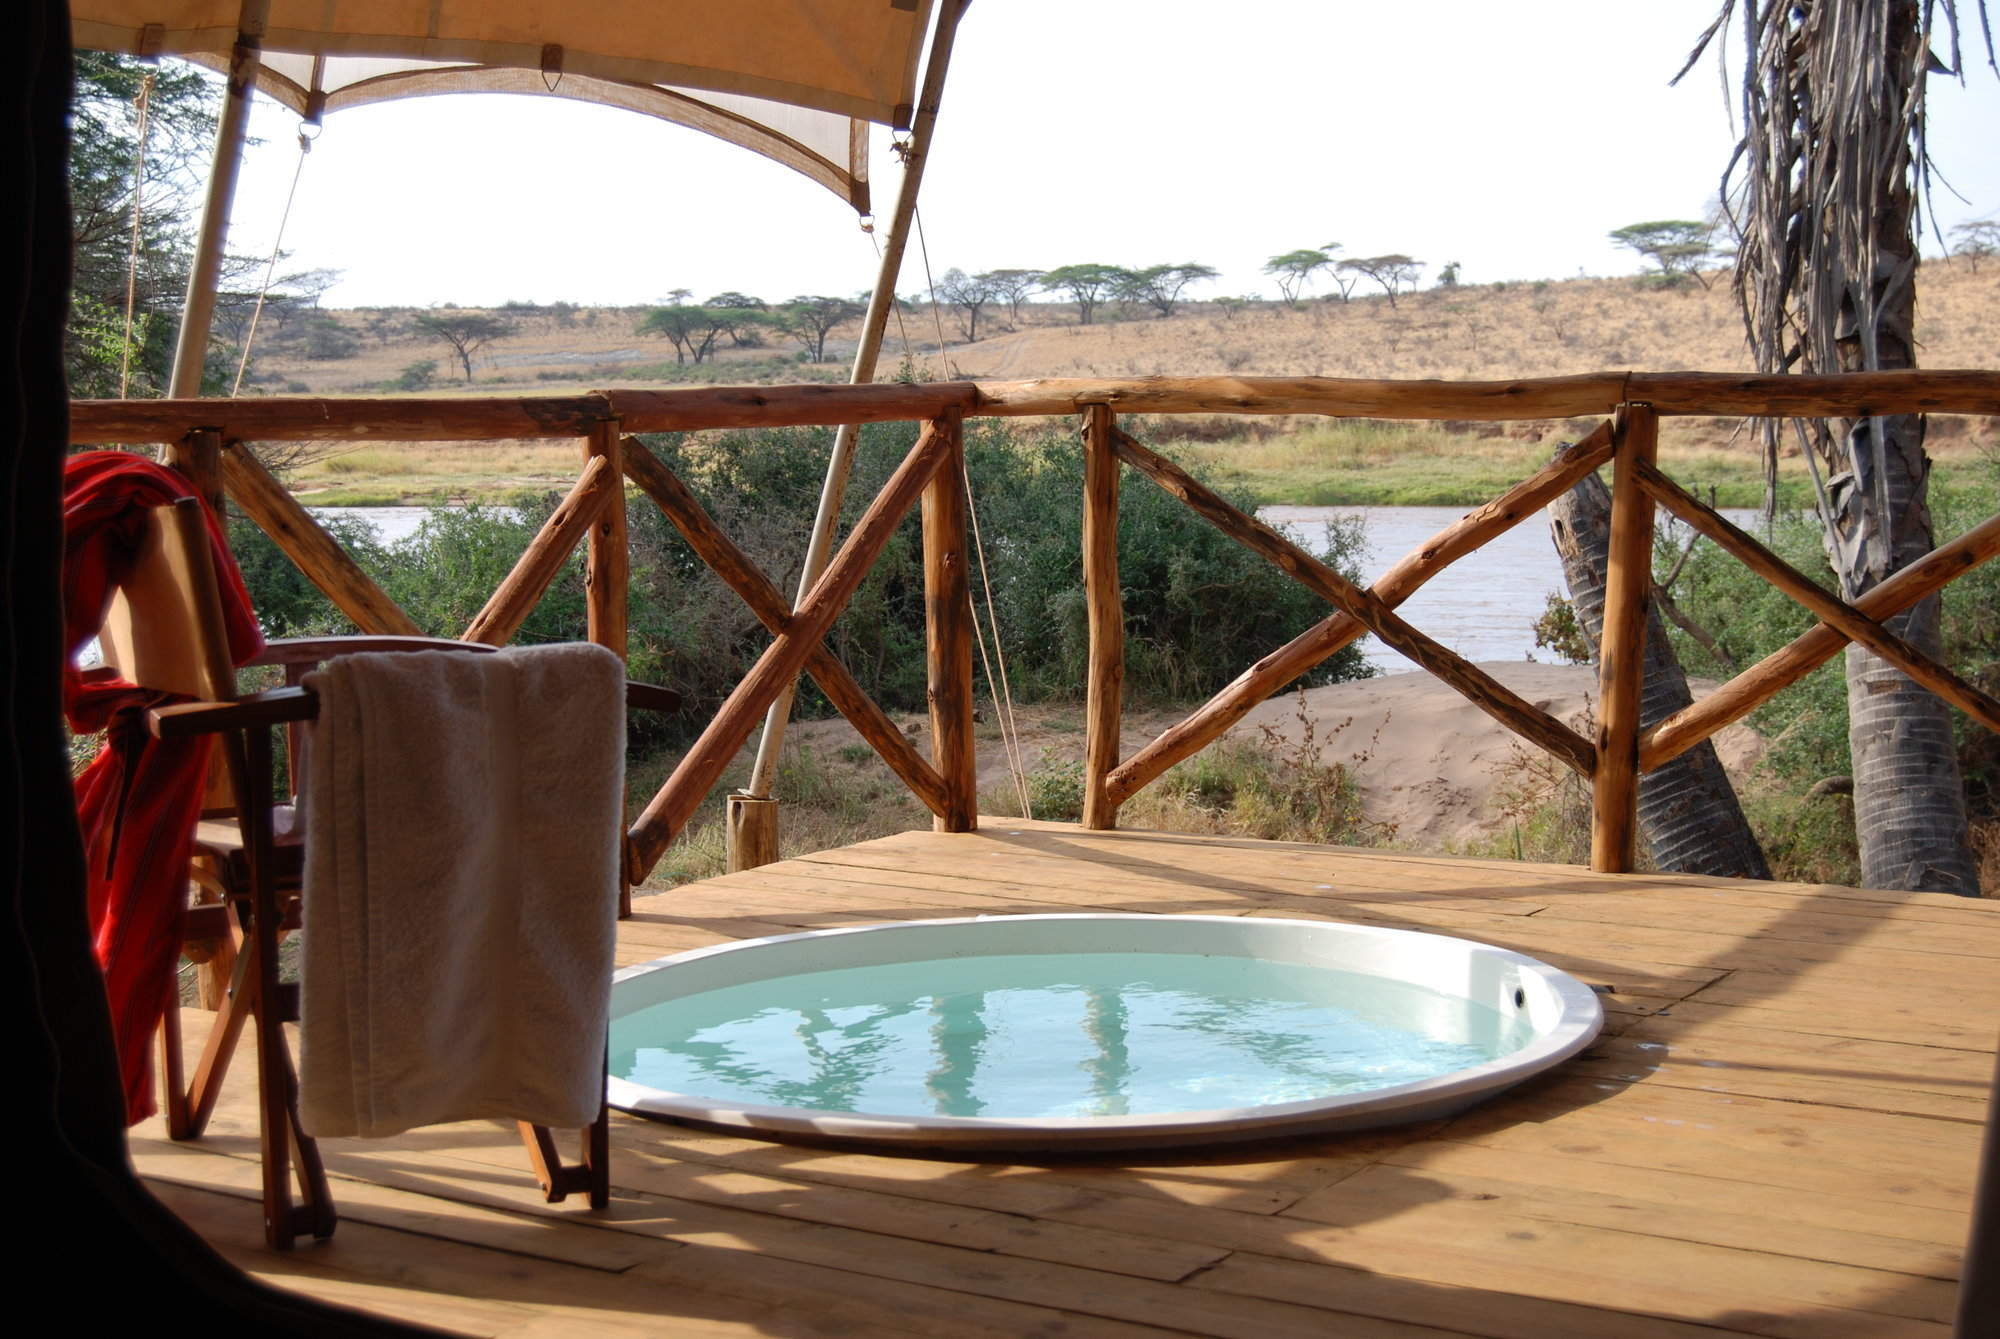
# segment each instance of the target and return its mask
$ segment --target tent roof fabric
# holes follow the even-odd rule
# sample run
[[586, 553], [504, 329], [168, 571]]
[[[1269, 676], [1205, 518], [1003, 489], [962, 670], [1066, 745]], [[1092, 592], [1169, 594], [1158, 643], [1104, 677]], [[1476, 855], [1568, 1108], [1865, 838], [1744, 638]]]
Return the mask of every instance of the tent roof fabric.
[[[394, 97], [450, 92], [549, 93], [628, 108], [714, 134], [792, 166], [866, 211], [866, 121], [905, 126], [911, 115], [931, 0], [640, 0], [336, 0], [271, 0], [262, 40], [261, 89], [303, 116]], [[144, 56], [174, 55], [223, 70], [237, 38], [244, 0], [71, 0], [73, 36], [77, 46]]]

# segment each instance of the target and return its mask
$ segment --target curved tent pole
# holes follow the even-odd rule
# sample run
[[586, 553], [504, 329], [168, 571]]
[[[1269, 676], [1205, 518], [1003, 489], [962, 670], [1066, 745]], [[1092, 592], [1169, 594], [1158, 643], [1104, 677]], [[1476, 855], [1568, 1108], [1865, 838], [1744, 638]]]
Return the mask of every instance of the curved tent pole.
[[170, 399], [199, 397], [219, 282], [224, 248], [271, 0], [242, 0], [237, 39], [232, 52], [224, 105], [219, 119], [211, 169], [194, 260], [187, 286], [168, 392]]
[[[920, 97], [904, 159], [904, 172], [850, 376], [851, 385], [873, 381], [918, 197], [957, 26], [971, 0], [942, 0]], [[844, 423], [837, 431], [794, 604], [802, 600], [827, 566], [858, 434], [858, 425]], [[770, 707], [746, 794], [758, 801], [769, 798], [797, 685], [795, 680]], [[740, 816], [743, 822], [776, 822], [775, 805], [756, 805]], [[729, 825], [730, 869], [740, 868], [737, 862], [737, 824]], [[758, 849], [758, 843], [745, 842], [742, 851]], [[762, 848], [775, 852], [774, 840]]]

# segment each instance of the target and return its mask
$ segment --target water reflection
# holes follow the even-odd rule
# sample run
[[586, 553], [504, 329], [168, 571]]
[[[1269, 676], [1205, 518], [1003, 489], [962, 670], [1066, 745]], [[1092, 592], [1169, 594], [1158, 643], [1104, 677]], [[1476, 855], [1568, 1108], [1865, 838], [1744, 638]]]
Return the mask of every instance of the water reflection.
[[613, 1072], [649, 1088], [721, 1101], [879, 1114], [1008, 1117], [1105, 1116], [1257, 1106], [1362, 1091], [1450, 1072], [1513, 1051], [1528, 1040], [1525, 1025], [1458, 997], [1373, 977], [1230, 957], [1169, 954], [1062, 954], [988, 957], [821, 972], [721, 989], [655, 1005], [613, 1024]]

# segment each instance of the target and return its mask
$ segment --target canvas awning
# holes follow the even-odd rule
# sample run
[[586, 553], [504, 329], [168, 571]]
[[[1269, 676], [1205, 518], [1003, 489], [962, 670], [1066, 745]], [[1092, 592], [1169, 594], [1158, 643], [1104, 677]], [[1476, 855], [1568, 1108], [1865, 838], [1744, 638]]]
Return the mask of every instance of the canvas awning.
[[[256, 86], [309, 120], [331, 110], [398, 97], [454, 92], [551, 94], [617, 106], [692, 127], [780, 161], [838, 193], [860, 212], [868, 211], [866, 122], [908, 127], [932, 0], [724, 0], [667, 4], [654, 0], [575, 0], [553, 7], [544, 0], [269, 0]], [[77, 46], [144, 56], [171, 55], [227, 71], [244, 7], [241, 0], [71, 0], [73, 35]]]

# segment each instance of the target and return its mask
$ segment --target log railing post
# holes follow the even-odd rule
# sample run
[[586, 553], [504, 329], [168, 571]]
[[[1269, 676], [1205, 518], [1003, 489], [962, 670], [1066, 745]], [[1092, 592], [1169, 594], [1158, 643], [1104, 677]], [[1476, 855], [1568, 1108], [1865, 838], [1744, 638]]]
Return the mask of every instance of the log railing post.
[[946, 811], [934, 817], [934, 829], [943, 832], [970, 832], [977, 828], [977, 776], [973, 718], [973, 630], [967, 542], [967, 503], [962, 422], [955, 412], [931, 423], [944, 448], [940, 463], [921, 497], [927, 634], [928, 699], [933, 739], [933, 761], [946, 786]]
[[[583, 443], [584, 463], [602, 458], [612, 486], [597, 517], [587, 532], [585, 543], [585, 591], [588, 640], [614, 652], [623, 660], [628, 659], [629, 554], [620, 421], [614, 417], [598, 421]], [[622, 842], [619, 887], [619, 918], [631, 915], [632, 878], [624, 866]]]
[[1640, 712], [1644, 673], [1643, 653], [1652, 583], [1653, 499], [1638, 481], [1639, 464], [1653, 465], [1657, 452], [1657, 417], [1649, 404], [1621, 406], [1613, 468], [1612, 502], [1600, 661], [1599, 718], [1593, 788], [1591, 867], [1596, 872], [1631, 872], [1637, 853]]
[[1084, 485], [1082, 531], [1082, 559], [1089, 637], [1088, 650], [1084, 787], [1082, 822], [1087, 829], [1113, 829], [1118, 807], [1109, 794], [1109, 777], [1119, 762], [1124, 656], [1124, 626], [1117, 546], [1121, 462], [1114, 450], [1115, 416], [1107, 405], [1091, 405], [1086, 411], [1084, 429]]
[[222, 433], [212, 428], [196, 428], [168, 447], [168, 462], [190, 479], [196, 490], [220, 520], [224, 518], [224, 489], [221, 470]]
[[612, 483], [601, 510], [586, 534], [586, 582], [587, 634], [590, 641], [606, 647], [625, 660], [628, 651], [629, 553], [627, 531], [627, 511], [623, 486], [622, 441], [619, 419], [600, 420], [584, 443], [584, 463], [600, 457], [607, 462], [607, 474]]

